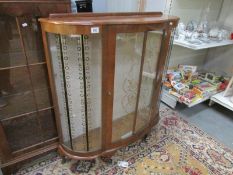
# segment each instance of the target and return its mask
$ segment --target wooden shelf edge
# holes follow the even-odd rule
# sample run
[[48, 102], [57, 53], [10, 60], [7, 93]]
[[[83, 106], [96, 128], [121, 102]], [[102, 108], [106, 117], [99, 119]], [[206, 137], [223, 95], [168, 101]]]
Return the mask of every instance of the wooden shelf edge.
[[38, 62], [36, 63], [24, 64], [20, 65], [10, 66], [4, 67], [0, 67], [0, 71], [3, 70], [18, 69], [28, 67], [32, 68], [30, 67], [33, 66], [46, 65], [46, 62]]
[[32, 151], [21, 156], [15, 158], [9, 161], [10, 162], [2, 163], [0, 166], [0, 168], [4, 168], [15, 164], [26, 160], [42, 154], [50, 151], [55, 150], [58, 148], [58, 142], [56, 142], [42, 148], [40, 148], [34, 151]]
[[21, 117], [25, 117], [25, 116], [34, 114], [39, 112], [39, 113], [44, 111], [53, 110], [54, 108], [54, 106], [50, 106], [48, 107], [36, 110], [33, 111], [20, 114], [9, 117], [8, 117], [1, 119], [0, 117], [0, 122], [4, 122], [9, 120], [13, 120]]

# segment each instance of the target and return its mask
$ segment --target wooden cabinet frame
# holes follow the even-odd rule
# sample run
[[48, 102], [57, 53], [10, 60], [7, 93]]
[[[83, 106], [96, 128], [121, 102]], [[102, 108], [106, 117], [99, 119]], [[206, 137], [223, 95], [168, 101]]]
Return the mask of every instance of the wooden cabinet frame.
[[[47, 17], [50, 12], [56, 13], [60, 12], [64, 13], [71, 12], [70, 1], [56, 0], [25, 0], [20, 0], [16, 1], [8, 0], [0, 0], [0, 15], [7, 16], [11, 16], [15, 21], [16, 25], [15, 29], [19, 35], [20, 42], [18, 47], [20, 48], [26, 61], [28, 61], [28, 56], [25, 49], [25, 44], [29, 44], [24, 41], [22, 29], [22, 21], [21, 21], [24, 17], [29, 18], [33, 16], [36, 17]], [[12, 120], [16, 119], [21, 120], [21, 117], [35, 113], [42, 112], [48, 110], [53, 110], [53, 106], [47, 108], [39, 109], [37, 105], [36, 110], [11, 116], [7, 118], [1, 118], [0, 123], [0, 158], [1, 156], [0, 168], [2, 168], [4, 174], [9, 174], [13, 172], [20, 163], [47, 152], [57, 149], [58, 145], [58, 135], [50, 139], [45, 139], [42, 141], [20, 149], [15, 151], [11, 149], [6, 133], [4, 129], [3, 122]], [[46, 61], [30, 64], [27, 62], [23, 65], [17, 66], [1, 67], [1, 70], [15, 69], [24, 67], [27, 70], [30, 77], [30, 81], [32, 82], [30, 69], [29, 66], [45, 65]], [[35, 99], [35, 94], [33, 91], [33, 93]], [[32, 91], [34, 90], [32, 86]], [[39, 45], [40, 43], [36, 43]]]
[[[161, 84], [165, 65], [168, 55], [171, 42], [171, 37], [173, 30], [177, 25], [178, 21], [177, 17], [166, 16], [159, 12], [146, 12], [144, 13], [95, 13], [50, 15], [49, 18], [40, 19], [47, 64], [49, 72], [50, 84], [52, 88], [52, 94], [55, 107], [60, 140], [59, 151], [62, 155], [67, 156], [73, 159], [92, 159], [98, 156], [106, 156], [110, 155], [119, 148], [133, 142], [146, 135], [159, 120], [158, 101], [160, 100]], [[96, 151], [83, 153], [84, 152], [76, 152], [65, 146], [62, 142], [61, 116], [59, 115], [58, 102], [52, 67], [51, 59], [47, 37], [47, 33], [66, 35], [80, 35], [91, 34], [91, 27], [98, 27], [102, 38], [102, 108], [102, 146], [100, 150]], [[144, 60], [147, 37], [147, 32], [157, 30], [162, 31], [162, 40], [157, 67], [153, 68], [156, 70], [156, 76], [153, 82], [154, 86], [152, 98], [151, 97], [153, 111], [149, 123], [142, 131], [138, 132], [133, 131], [133, 135], [131, 137], [112, 143], [112, 128], [113, 106], [114, 88], [116, 44], [116, 35], [119, 33], [123, 33], [144, 32], [143, 46], [141, 60], [140, 71], [140, 75], [138, 87], [138, 93], [136, 111], [138, 107], [139, 93], [141, 84], [142, 70]], [[135, 114], [134, 121], [134, 129], [135, 131], [136, 115]], [[122, 19], [122, 21], [117, 19], [118, 18]]]

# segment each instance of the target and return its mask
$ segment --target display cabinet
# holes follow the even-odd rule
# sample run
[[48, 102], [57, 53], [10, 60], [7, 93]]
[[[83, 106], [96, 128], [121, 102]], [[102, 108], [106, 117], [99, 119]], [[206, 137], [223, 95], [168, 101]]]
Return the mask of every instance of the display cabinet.
[[59, 150], [62, 155], [75, 159], [90, 159], [99, 156], [109, 156], [118, 148], [124, 146], [145, 136], [150, 130], [159, 120], [159, 108], [162, 76], [172, 43], [172, 35], [178, 21], [178, 17], [166, 16], [159, 12], [148, 12], [144, 13], [95, 13], [73, 14], [53, 14], [48, 18], [40, 18], [41, 24], [47, 64], [49, 71], [50, 82], [57, 121], [60, 142], [59, 146]]
[[70, 2], [68, 1], [0, 1], [0, 167], [3, 168], [4, 174], [11, 174], [5, 171], [10, 166], [16, 167], [16, 163], [20, 162], [57, 148], [58, 137], [50, 91], [50, 87], [48, 81], [47, 69], [43, 47], [40, 25], [38, 21], [38, 17], [47, 17], [50, 12], [63, 12], [61, 13], [70, 12]]

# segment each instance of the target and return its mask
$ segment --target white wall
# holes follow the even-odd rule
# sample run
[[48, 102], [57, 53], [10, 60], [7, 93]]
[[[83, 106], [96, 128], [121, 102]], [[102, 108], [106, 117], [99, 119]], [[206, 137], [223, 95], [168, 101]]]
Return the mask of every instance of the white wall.
[[133, 12], [138, 11], [138, 1], [140, 0], [107, 0], [107, 11], [110, 12]]
[[166, 4], [166, 0], [146, 0], [145, 3], [145, 11], [159, 11], [164, 12]]
[[[220, 73], [224, 73], [230, 76], [232, 76], [233, 74], [233, 47], [231, 44], [230, 46], [220, 47], [212, 49], [209, 50], [207, 60], [205, 66], [205, 68], [213, 72]], [[220, 21], [225, 27], [226, 28], [230, 29], [231, 32], [233, 32], [233, 1], [231, 0], [225, 0], [224, 2], [222, 11], [220, 17]]]
[[206, 56], [207, 54], [207, 50], [196, 51], [189, 49], [174, 45], [172, 50], [170, 59], [169, 63], [169, 67], [172, 68], [176, 68], [178, 64], [195, 65], [202, 67], [203, 64]]
[[[161, 11], [165, 13], [170, 13], [170, 14], [179, 16], [183, 22], [187, 23], [189, 20], [194, 19], [199, 20], [201, 12], [202, 12], [204, 7], [210, 3], [210, 12], [207, 18], [211, 20], [216, 20], [219, 14], [219, 10], [221, 5], [221, 0], [194, 0], [196, 1], [190, 0], [174, 0], [170, 10], [170, 4], [171, 0], [141, 0], [145, 2], [145, 7], [144, 11]], [[207, 54], [207, 50], [195, 51], [177, 46], [174, 46], [171, 56], [169, 67], [177, 66], [177, 64], [189, 64], [201, 66], [204, 62], [205, 58]], [[108, 12], [131, 12], [138, 11], [139, 9], [140, 0], [93, 0], [93, 7], [94, 11], [99, 12], [106, 10]]]
[[[93, 0], [93, 5], [92, 3], [93, 7], [93, 12], [106, 12], [107, 10], [107, 0]], [[76, 12], [75, 13], [77, 12], [75, 1], [76, 0], [71, 0], [71, 4], [72, 12]]]
[[[184, 22], [186, 25], [188, 21], [193, 20], [199, 21], [206, 7], [209, 5], [209, 12], [206, 18], [210, 21], [216, 21], [218, 18], [220, 12], [222, 0], [176, 0], [170, 1], [172, 0], [167, 0], [166, 8], [165, 9], [165, 13], [172, 15], [174, 15], [180, 17], [180, 22]], [[205, 61], [205, 59], [208, 54], [208, 50], [204, 50], [196, 51], [178, 46], [173, 45], [173, 48], [169, 64], [169, 67], [174, 67], [178, 65], [179, 64], [185, 64], [196, 65], [200, 67], [202, 67]], [[172, 2], [172, 6], [170, 6], [171, 1]]]
[[[209, 6], [210, 11], [209, 12], [207, 18], [210, 21], [215, 21], [218, 17], [220, 11], [221, 5], [223, 0], [167, 0], [166, 10], [166, 13], [170, 11], [170, 14], [173, 15], [178, 16], [180, 17], [182, 22], [186, 23], [191, 20], [195, 20], [199, 21], [201, 16], [202, 16], [203, 11]], [[172, 7], [170, 10], [170, 4], [172, 1]]]
[[[140, 0], [111, 0], [107, 0], [107, 11], [110, 12], [135, 12], [139, 10], [139, 8]], [[144, 11], [161, 11], [163, 12], [165, 8], [166, 2], [165, 0], [142, 0], [140, 1], [144, 1], [145, 5], [145, 7]]]
[[106, 12], [107, 10], [107, 0], [93, 0], [93, 12]]
[[[140, 0], [93, 0], [93, 11], [96, 12], [134, 12], [138, 11], [139, 7], [139, 4]], [[164, 0], [145, 0], [145, 5], [146, 3], [145, 10], [146, 11], [163, 11], [165, 8], [166, 1]], [[72, 6], [73, 12], [76, 12], [76, 7], [74, 1], [76, 0], [71, 0], [72, 2]]]
[[[185, 23], [193, 19], [199, 21], [204, 9], [209, 5], [210, 10], [206, 18], [210, 21], [214, 21], [218, 20], [219, 15], [221, 20], [223, 24], [229, 28], [233, 28], [233, 11], [232, 0], [224, 0], [223, 9], [220, 16], [221, 5], [223, 0], [144, 0], [145, 4], [145, 11], [162, 11], [167, 14], [178, 16], [182, 19], [179, 20]], [[205, 68], [213, 68], [215, 64], [222, 65], [221, 67], [224, 67], [224, 61], [231, 67], [232, 67], [231, 59], [227, 59], [233, 54], [233, 50], [231, 48], [225, 47], [226, 48], [210, 49], [212, 51], [208, 53], [208, 50], [195, 51], [178, 46], [173, 46], [173, 48], [169, 64], [169, 67], [173, 67], [179, 64], [189, 64], [201, 66], [205, 66]], [[129, 12], [138, 11], [139, 7], [140, 0], [93, 0], [93, 12]], [[227, 72], [231, 72], [233, 68], [226, 68]], [[208, 58], [206, 64], [204, 65], [206, 59], [206, 55]], [[171, 1], [172, 3], [171, 7], [170, 5]], [[76, 10], [75, 4], [74, 6], [75, 10]], [[225, 54], [221, 54], [222, 51]]]

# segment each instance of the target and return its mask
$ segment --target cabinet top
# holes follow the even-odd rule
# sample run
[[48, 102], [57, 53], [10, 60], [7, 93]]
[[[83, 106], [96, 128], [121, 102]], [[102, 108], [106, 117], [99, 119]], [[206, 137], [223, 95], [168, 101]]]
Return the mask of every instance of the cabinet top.
[[41, 18], [39, 22], [56, 24], [71, 25], [82, 25], [86, 26], [95, 25], [110, 25], [119, 24], [117, 25], [124, 24], [153, 24], [167, 22], [174, 22], [175, 27], [179, 19], [178, 17], [165, 15], [164, 16], [162, 12], [140, 12], [136, 13], [134, 12], [131, 12], [127, 13], [82, 13], [74, 14], [70, 13], [64, 14], [52, 14], [47, 18]]

